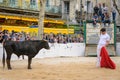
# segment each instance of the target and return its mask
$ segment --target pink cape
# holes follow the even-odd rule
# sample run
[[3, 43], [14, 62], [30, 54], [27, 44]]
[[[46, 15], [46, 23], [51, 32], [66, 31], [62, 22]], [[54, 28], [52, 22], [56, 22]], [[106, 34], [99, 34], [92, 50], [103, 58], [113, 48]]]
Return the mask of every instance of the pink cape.
[[108, 68], [115, 69], [116, 67], [115, 63], [111, 60], [108, 54], [108, 52], [105, 47], [102, 47], [101, 50], [100, 54], [101, 58], [100, 66], [103, 67]]

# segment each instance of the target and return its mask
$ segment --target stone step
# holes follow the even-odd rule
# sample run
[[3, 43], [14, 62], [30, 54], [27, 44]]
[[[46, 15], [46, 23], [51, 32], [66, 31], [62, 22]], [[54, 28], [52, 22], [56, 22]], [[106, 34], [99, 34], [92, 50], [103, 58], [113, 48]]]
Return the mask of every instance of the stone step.
[[[97, 45], [86, 45], [86, 49], [85, 56], [97, 56]], [[107, 48], [107, 49], [109, 53], [109, 55], [116, 55], [115, 52], [115, 50], [114, 45], [109, 45]]]

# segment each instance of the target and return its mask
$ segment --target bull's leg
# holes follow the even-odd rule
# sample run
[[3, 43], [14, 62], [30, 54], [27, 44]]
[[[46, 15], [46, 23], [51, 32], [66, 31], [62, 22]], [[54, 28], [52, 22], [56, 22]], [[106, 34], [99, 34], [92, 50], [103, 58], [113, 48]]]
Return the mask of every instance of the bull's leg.
[[32, 69], [31, 66], [32, 58], [28, 56], [28, 69]]
[[11, 66], [10, 62], [11, 58], [11, 54], [7, 55], [7, 56], [6, 60], [8, 69], [11, 70], [12, 69]]

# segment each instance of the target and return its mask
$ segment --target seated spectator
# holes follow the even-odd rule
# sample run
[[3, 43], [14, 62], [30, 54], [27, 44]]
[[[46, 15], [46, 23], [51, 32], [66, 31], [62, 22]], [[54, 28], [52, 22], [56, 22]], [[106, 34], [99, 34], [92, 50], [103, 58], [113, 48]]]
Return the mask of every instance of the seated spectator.
[[49, 40], [50, 43], [54, 43], [54, 37], [52, 35]]
[[97, 23], [98, 19], [98, 16], [95, 12], [92, 19], [93, 19], [93, 26], [95, 27]]
[[16, 34], [12, 34], [11, 39], [12, 41], [16, 41]]
[[108, 13], [105, 13], [104, 22], [103, 21], [105, 27], [106, 25], [107, 22], [109, 27], [110, 25], [110, 17]]
[[19, 39], [19, 41], [25, 41], [25, 36], [24, 38], [23, 34], [20, 34]]
[[80, 42], [84, 42], [83, 36], [80, 37]]

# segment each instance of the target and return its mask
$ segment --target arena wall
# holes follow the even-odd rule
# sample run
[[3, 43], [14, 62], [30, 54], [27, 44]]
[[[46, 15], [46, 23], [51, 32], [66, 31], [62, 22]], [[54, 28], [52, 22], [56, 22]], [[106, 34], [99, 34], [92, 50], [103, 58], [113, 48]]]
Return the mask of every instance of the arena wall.
[[[36, 58], [40, 58], [55, 57], [75, 57], [76, 56], [77, 57], [82, 56], [83, 58], [85, 51], [85, 43], [73, 43], [61, 44], [55, 43], [53, 44], [49, 44], [50, 46], [50, 50], [47, 50], [43, 49], [39, 51], [39, 53], [34, 57]], [[0, 59], [2, 59], [3, 52], [3, 48], [1, 44], [0, 46]], [[13, 54], [11, 59], [13, 60], [17, 60], [18, 58], [17, 56]], [[25, 56], [25, 59], [27, 59], [27, 56]], [[20, 58], [21, 59], [22, 59], [22, 55]]]

